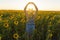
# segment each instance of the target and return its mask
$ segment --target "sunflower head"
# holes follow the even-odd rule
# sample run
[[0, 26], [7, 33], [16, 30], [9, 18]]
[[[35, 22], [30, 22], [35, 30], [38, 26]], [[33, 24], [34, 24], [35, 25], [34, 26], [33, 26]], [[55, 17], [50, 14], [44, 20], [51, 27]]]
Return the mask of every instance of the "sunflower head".
[[9, 26], [9, 24], [8, 23], [4, 23], [3, 27], [4, 26], [6, 28], [10, 27]]
[[14, 24], [17, 25], [18, 25], [18, 21], [14, 21]]
[[1, 17], [4, 15], [2, 14], [0, 16]]
[[12, 15], [8, 18], [12, 20], [14, 17], [14, 15]]
[[20, 20], [20, 22], [25, 23], [26, 21], [24, 18]]
[[19, 36], [16, 32], [14, 35], [13, 33], [13, 38], [18, 39], [19, 37]]

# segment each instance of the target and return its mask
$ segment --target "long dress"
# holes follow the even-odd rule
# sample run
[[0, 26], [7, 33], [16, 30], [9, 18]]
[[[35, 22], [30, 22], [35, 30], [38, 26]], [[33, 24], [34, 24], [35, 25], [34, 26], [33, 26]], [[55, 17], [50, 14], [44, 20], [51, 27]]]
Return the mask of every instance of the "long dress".
[[32, 35], [35, 28], [35, 26], [34, 19], [32, 18], [30, 18], [26, 24], [26, 33], [27, 31], [28, 35]]

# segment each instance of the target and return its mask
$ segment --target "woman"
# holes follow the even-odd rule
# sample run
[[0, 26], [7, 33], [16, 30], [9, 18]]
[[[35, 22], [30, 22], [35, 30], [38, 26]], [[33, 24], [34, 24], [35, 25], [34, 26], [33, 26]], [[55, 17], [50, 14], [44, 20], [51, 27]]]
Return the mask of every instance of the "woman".
[[[28, 40], [31, 40], [33, 33], [33, 32], [35, 29], [35, 25], [34, 21], [36, 14], [38, 10], [37, 6], [32, 2], [30, 2], [25, 6], [24, 11], [26, 15], [26, 22], [27, 20], [26, 25], [26, 31], [29, 38]], [[33, 9], [29, 10], [29, 12], [26, 11], [26, 9], [29, 4], [33, 4], [36, 10], [36, 11], [31, 10]]]

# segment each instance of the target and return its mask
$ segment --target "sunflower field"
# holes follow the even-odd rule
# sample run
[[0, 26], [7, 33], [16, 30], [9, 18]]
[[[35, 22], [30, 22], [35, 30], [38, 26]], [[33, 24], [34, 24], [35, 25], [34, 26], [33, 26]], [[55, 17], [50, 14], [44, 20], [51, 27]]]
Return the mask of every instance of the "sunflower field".
[[[0, 40], [29, 40], [26, 38], [29, 38], [25, 36], [28, 36], [26, 34], [26, 30], [25, 32], [26, 28], [26, 17], [24, 11], [18, 10], [0, 10]], [[60, 11], [38, 11], [35, 21], [35, 30], [32, 38], [30, 39], [33, 40], [60, 40]]]

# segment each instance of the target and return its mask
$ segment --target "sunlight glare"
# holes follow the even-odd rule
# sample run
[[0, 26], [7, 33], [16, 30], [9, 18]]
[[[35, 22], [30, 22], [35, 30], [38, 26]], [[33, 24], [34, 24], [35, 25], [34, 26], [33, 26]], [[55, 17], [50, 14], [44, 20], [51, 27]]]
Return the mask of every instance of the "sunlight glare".
[[36, 10], [33, 4], [30, 4], [28, 5], [26, 10], [32, 10], [30, 9], [35, 10]]

